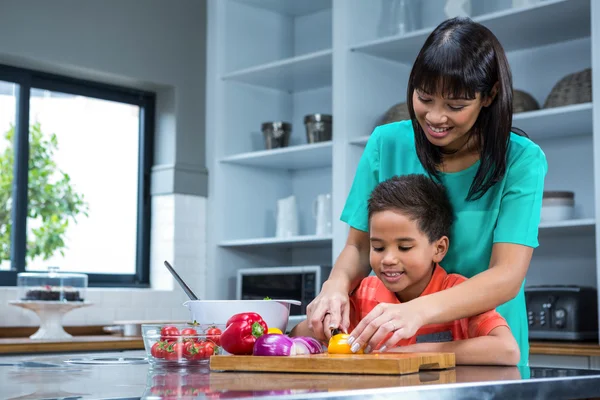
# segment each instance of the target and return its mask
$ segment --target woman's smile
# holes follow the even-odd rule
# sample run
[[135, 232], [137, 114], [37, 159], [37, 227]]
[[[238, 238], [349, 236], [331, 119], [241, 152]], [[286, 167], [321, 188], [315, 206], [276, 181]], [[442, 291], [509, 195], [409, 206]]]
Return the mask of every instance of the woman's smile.
[[448, 127], [436, 128], [429, 124], [426, 124], [428, 132], [429, 135], [439, 139], [443, 138], [449, 134], [453, 128], [452, 127]]

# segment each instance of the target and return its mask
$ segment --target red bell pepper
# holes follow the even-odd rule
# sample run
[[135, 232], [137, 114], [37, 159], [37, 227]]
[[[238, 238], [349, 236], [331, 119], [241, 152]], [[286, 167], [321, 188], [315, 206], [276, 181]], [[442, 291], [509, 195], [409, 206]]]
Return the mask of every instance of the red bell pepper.
[[257, 338], [267, 332], [268, 328], [266, 323], [259, 314], [252, 312], [234, 314], [227, 322], [225, 330], [221, 333], [220, 341], [221, 347], [230, 354], [239, 355], [252, 355], [254, 344]]

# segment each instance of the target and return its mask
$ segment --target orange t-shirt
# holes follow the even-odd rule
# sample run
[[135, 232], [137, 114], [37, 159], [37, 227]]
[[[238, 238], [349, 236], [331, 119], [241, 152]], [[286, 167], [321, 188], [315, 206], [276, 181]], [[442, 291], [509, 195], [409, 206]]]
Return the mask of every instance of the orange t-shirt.
[[[403, 346], [417, 343], [432, 342], [447, 342], [488, 335], [493, 329], [499, 326], [508, 326], [506, 321], [495, 309], [469, 318], [465, 318], [448, 323], [427, 325], [420, 328], [414, 336], [408, 339], [401, 339], [396, 346]], [[350, 313], [350, 333], [359, 322], [376, 306], [380, 303], [401, 304], [395, 293], [389, 291], [377, 276], [372, 276], [363, 279], [360, 285], [350, 297], [351, 308]], [[441, 266], [436, 265], [430, 282], [420, 296], [423, 296], [444, 290], [464, 282], [466, 278], [457, 274], [448, 274]]]

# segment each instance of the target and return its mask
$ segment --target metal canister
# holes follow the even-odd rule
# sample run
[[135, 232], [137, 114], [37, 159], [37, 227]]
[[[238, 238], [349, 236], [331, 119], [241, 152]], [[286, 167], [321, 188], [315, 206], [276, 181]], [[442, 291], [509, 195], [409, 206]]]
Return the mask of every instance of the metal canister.
[[261, 128], [264, 137], [266, 149], [273, 149], [275, 148], [288, 147], [290, 135], [292, 131], [292, 124], [287, 122], [279, 121], [275, 121], [273, 122], [268, 122], [262, 123]]
[[307, 142], [310, 143], [315, 143], [319, 142], [328, 141], [332, 139], [332, 116], [325, 114], [309, 114], [304, 117], [304, 125], [305, 123]]

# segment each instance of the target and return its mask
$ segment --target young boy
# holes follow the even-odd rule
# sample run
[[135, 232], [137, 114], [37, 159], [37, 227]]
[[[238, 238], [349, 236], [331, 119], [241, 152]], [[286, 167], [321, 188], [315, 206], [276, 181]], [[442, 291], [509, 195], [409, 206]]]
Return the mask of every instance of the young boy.
[[[453, 219], [453, 210], [445, 189], [426, 176], [414, 174], [394, 177], [379, 184], [372, 192], [368, 204], [370, 245], [370, 264], [376, 275], [365, 278], [350, 297], [350, 332], [374, 308], [381, 303], [397, 304], [452, 287], [466, 280], [462, 275], [449, 274], [439, 265], [448, 250], [450, 230]], [[516, 365], [520, 358], [519, 348], [504, 318], [494, 310], [449, 323], [423, 326], [412, 338], [400, 340], [395, 347], [374, 349], [379, 351], [422, 352], [434, 351], [455, 353], [456, 364], [477, 364]], [[312, 334], [303, 320], [291, 331], [290, 336], [308, 336]]]

